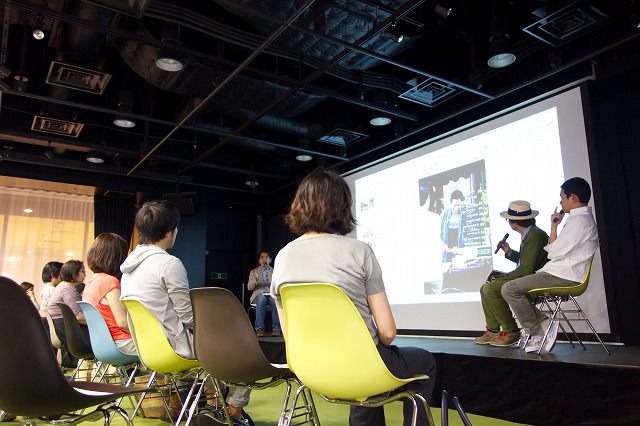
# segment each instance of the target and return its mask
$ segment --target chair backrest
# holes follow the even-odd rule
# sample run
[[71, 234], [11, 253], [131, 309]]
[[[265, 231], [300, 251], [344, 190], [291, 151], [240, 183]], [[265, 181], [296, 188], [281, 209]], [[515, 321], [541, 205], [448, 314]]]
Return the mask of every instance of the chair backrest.
[[283, 373], [268, 362], [259, 344], [255, 332], [243, 307], [234, 294], [223, 288], [209, 287], [189, 290], [194, 316], [194, 347], [196, 356], [205, 370], [210, 374], [220, 380], [233, 383], [250, 383]]
[[19, 285], [8, 278], [0, 276], [0, 384], [0, 409], [18, 415], [33, 417], [46, 416], [65, 413], [77, 409], [69, 406], [75, 398], [75, 393], [62, 373], [51, 347], [50, 339], [47, 335], [38, 312], [31, 301]]
[[537, 296], [546, 295], [554, 295], [559, 296], [559, 295], [576, 297], [581, 295], [587, 290], [590, 278], [590, 273], [595, 254], [591, 256], [591, 257], [587, 265], [585, 276], [579, 284], [573, 286], [569, 286], [545, 288], [539, 288], [533, 289], [528, 292], [531, 295]]
[[76, 317], [71, 308], [67, 305], [63, 303], [57, 303], [57, 304], [61, 311], [63, 318], [65, 327], [66, 339], [66, 345], [68, 350], [75, 358], [82, 359], [94, 359], [95, 357], [90, 342], [86, 340], [86, 338]]
[[49, 335], [51, 343], [52, 344], [54, 348], [59, 349], [61, 348], [61, 342], [55, 331], [55, 327], [53, 323], [53, 321], [49, 313], [45, 310], [45, 314], [46, 318], [49, 328]]
[[140, 361], [138, 356], [124, 353], [119, 350], [115, 343], [107, 325], [101, 313], [90, 302], [82, 301], [77, 303], [81, 309], [85, 317], [89, 331], [92, 350], [98, 360], [104, 363], [116, 366], [120, 366]]
[[121, 301], [128, 313], [129, 325], [130, 330], [135, 342], [139, 357], [143, 364], [149, 369], [164, 374], [175, 374], [189, 369], [201, 367], [198, 361], [186, 359], [177, 354], [173, 349], [164, 333], [162, 326], [149, 310], [137, 300], [127, 299]]
[[314, 391], [331, 398], [354, 399], [362, 400], [369, 396], [379, 394], [396, 388], [407, 382], [393, 376], [386, 367], [360, 314], [352, 302], [344, 292], [334, 285], [325, 283], [304, 283], [284, 285], [280, 291], [284, 309], [286, 354], [289, 367], [304, 384]]

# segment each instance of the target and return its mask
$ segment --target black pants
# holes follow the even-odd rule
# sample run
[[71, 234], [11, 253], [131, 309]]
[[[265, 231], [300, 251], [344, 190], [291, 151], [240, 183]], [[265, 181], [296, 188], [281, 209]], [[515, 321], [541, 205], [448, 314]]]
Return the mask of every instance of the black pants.
[[[406, 388], [415, 391], [424, 397], [430, 405], [435, 382], [436, 366], [435, 359], [431, 353], [424, 349], [412, 347], [399, 347], [392, 345], [387, 347], [378, 342], [377, 348], [385, 364], [393, 375], [399, 378], [407, 378], [419, 374], [427, 374], [431, 379], [415, 381], [407, 385]], [[385, 426], [384, 407], [371, 408], [350, 406], [349, 426]], [[411, 425], [413, 406], [410, 400], [404, 399], [403, 404], [404, 426]], [[418, 406], [417, 425], [427, 425], [427, 415], [421, 402]]]
[[65, 328], [64, 321], [62, 318], [53, 319], [54, 328], [57, 335], [61, 343], [61, 366], [68, 368], [76, 368], [78, 364], [78, 359], [73, 356], [69, 351], [67, 345], [66, 329]]

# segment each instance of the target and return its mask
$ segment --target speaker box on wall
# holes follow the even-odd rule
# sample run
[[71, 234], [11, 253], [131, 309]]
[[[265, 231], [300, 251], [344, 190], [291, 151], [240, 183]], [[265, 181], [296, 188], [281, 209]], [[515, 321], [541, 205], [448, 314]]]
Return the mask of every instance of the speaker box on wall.
[[183, 193], [168, 193], [163, 195], [162, 198], [171, 201], [179, 210], [181, 216], [193, 216], [197, 214], [198, 208], [198, 197], [196, 192], [187, 192]]

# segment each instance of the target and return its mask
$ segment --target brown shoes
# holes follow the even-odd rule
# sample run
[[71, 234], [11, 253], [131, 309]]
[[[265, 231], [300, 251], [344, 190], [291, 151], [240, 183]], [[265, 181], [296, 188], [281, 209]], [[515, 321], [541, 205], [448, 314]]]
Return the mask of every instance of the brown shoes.
[[264, 330], [261, 328], [256, 330], [256, 336], [259, 337], [263, 337], [264, 335]]
[[280, 330], [274, 329], [272, 332], [272, 336], [279, 336], [281, 335], [281, 331]]
[[483, 335], [478, 337], [474, 339], [475, 344], [486, 345], [491, 344], [491, 342], [497, 340], [500, 334], [499, 332], [493, 332], [489, 330], [486, 330]]

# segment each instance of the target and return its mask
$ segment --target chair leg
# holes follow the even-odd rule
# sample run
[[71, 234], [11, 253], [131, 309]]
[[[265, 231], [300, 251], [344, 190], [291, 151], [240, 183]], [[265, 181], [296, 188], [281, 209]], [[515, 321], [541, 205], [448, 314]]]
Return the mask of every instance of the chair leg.
[[[311, 391], [303, 384], [296, 379], [294, 380], [299, 386], [292, 399], [290, 407], [283, 423], [284, 426], [291, 426], [293, 419], [297, 419], [298, 417], [305, 416], [305, 420], [300, 423], [296, 423], [296, 425], [307, 423], [311, 424], [315, 426], [320, 426], [320, 421], [317, 414]], [[304, 405], [298, 407], [298, 399], [301, 395], [302, 397]], [[304, 411], [298, 413], [298, 409], [304, 409]]]
[[582, 316], [604, 349], [610, 356], [612, 354], [611, 353], [598, 334], [588, 318], [577, 302], [577, 300], [572, 296], [570, 296], [571, 301], [572, 300], [581, 316]]

